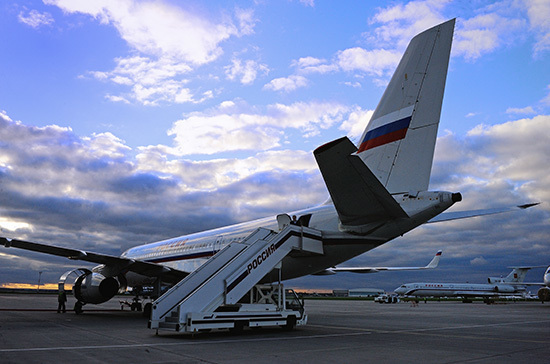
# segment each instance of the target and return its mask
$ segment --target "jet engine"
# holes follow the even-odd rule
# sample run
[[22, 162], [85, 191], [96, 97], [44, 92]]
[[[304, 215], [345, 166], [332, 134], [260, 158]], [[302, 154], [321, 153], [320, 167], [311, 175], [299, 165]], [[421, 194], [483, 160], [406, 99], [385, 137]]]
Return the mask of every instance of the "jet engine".
[[115, 277], [104, 277], [101, 273], [88, 272], [79, 276], [74, 283], [73, 290], [74, 295], [77, 300], [83, 303], [99, 304], [107, 301], [116, 295], [120, 287], [119, 283]]
[[509, 285], [497, 285], [494, 287], [494, 291], [496, 292], [503, 293], [513, 293], [515, 292], [515, 288], [513, 286]]
[[543, 287], [538, 290], [537, 294], [540, 300], [544, 302], [545, 301], [550, 301], [550, 288], [548, 287]]

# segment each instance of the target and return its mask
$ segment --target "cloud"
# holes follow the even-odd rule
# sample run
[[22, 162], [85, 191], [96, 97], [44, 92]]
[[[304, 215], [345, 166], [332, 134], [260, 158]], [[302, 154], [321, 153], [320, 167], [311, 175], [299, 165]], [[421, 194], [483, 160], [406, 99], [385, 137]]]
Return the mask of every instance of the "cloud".
[[313, 7], [315, 6], [315, 0], [299, 0], [300, 3], [306, 6]]
[[226, 75], [229, 80], [234, 80], [238, 78], [242, 84], [247, 85], [252, 84], [255, 80], [257, 76], [258, 72], [266, 74], [268, 73], [269, 69], [266, 64], [260, 64], [252, 60], [242, 61], [238, 59], [233, 59], [231, 65], [225, 67], [225, 71]]
[[381, 8], [369, 21], [374, 24], [378, 23], [382, 24], [375, 29], [374, 34], [364, 34], [365, 38], [376, 45], [397, 44], [396, 48], [403, 52], [412, 37], [423, 31], [447, 20], [442, 14], [442, 12], [446, 5], [451, 2], [448, 0], [429, 0], [425, 1], [411, 1], [406, 4], [399, 4], [385, 8]]
[[338, 65], [329, 63], [324, 59], [320, 59], [310, 56], [306, 57], [300, 58], [291, 62], [291, 65], [296, 68], [298, 73], [303, 74], [317, 73], [322, 74], [333, 72], [338, 70]]
[[[137, 54], [115, 59], [116, 67], [111, 71], [102, 71], [90, 72], [95, 78], [130, 87], [130, 92], [122, 95], [108, 95], [108, 100], [127, 102], [131, 100], [147, 105], [157, 105], [161, 102], [180, 103], [195, 103], [203, 101], [209, 97], [196, 98], [192, 90], [184, 86], [188, 81], [183, 76], [198, 67], [218, 59], [224, 53], [220, 44], [230, 38], [252, 34], [256, 20], [252, 10], [236, 8], [235, 13], [235, 21], [225, 18], [219, 21], [211, 20], [204, 16], [163, 1], [143, 1], [125, 0], [114, 3], [110, 1], [78, 2], [63, 0], [45, 0], [45, 4], [57, 6], [67, 13], [81, 13], [89, 15], [101, 22], [115, 27], [120, 35]], [[263, 69], [264, 65], [255, 65], [247, 63], [240, 73], [242, 83], [249, 84], [255, 77], [255, 72]]]
[[[504, 45], [514, 45], [523, 41], [529, 30], [537, 39], [534, 48], [535, 56], [548, 49], [550, 44], [550, 23], [548, 19], [550, 15], [550, 5], [545, 0], [530, 0], [526, 1], [506, 1], [494, 2], [483, 7], [475, 5], [471, 8], [476, 14], [472, 17], [461, 17], [457, 19], [452, 52], [453, 56], [461, 56], [470, 61], [474, 61], [484, 55], [490, 53]], [[397, 44], [397, 50], [404, 50], [411, 38], [417, 34], [448, 19], [446, 12], [452, 2], [448, 0], [426, 0], [424, 1], [411, 1], [405, 4], [399, 4], [380, 9], [369, 21], [373, 24], [380, 24], [372, 33], [364, 33], [364, 38], [373, 45]], [[525, 14], [528, 19], [528, 25]]]
[[279, 202], [283, 195], [289, 209], [294, 209], [323, 200], [327, 195], [310, 152], [284, 150], [261, 152], [243, 159], [217, 159], [201, 161], [171, 160], [154, 148], [141, 148], [135, 156], [123, 141], [108, 133], [104, 133], [82, 138], [75, 135], [71, 129], [54, 126], [39, 128], [27, 126], [0, 115], [0, 147], [1, 153], [0, 176], [3, 192], [0, 196], [0, 225], [5, 233], [15, 234], [20, 238], [117, 254], [132, 245], [235, 222], [280, 212]]
[[506, 111], [507, 114], [535, 114], [535, 110], [530, 106], [522, 108], [508, 108]]
[[198, 65], [210, 62], [217, 58], [222, 52], [219, 44], [232, 36], [239, 36], [243, 33], [248, 34], [252, 31], [251, 27], [250, 14], [242, 10], [238, 11], [239, 28], [230, 22], [213, 22], [204, 17], [165, 2], [153, 1], [141, 1], [125, 0], [114, 3], [110, 1], [96, 1], [92, 3], [63, 0], [46, 0], [45, 4], [58, 6], [67, 13], [81, 13], [90, 15], [104, 23], [116, 27], [122, 37], [131, 47], [144, 54], [171, 58], [192, 64]]
[[537, 56], [550, 49], [550, 3], [544, 0], [526, 0], [524, 2], [527, 8], [527, 12], [531, 29], [536, 33], [537, 41], [534, 47], [534, 54]]
[[289, 92], [308, 85], [308, 81], [305, 77], [298, 75], [293, 75], [281, 78], [277, 78], [272, 80], [264, 86], [264, 89], [268, 90]]
[[470, 261], [470, 264], [474, 266], [478, 266], [487, 265], [488, 263], [486, 259], [481, 256], [475, 258]]
[[401, 57], [401, 53], [393, 51], [389, 51], [382, 49], [368, 51], [362, 48], [356, 47], [340, 51], [337, 56], [337, 63], [340, 68], [345, 71], [361, 71], [374, 76], [380, 76], [387, 74], [395, 69]]
[[54, 20], [50, 13], [46, 12], [42, 13], [38, 11], [33, 9], [28, 12], [26, 16], [24, 12], [20, 12], [18, 15], [18, 20], [22, 23], [31, 27], [37, 29], [43, 26], [49, 26], [53, 24]]
[[343, 119], [343, 115], [348, 112], [348, 107], [339, 104], [313, 102], [309, 103], [298, 102], [290, 105], [278, 104], [268, 105], [261, 113], [250, 111], [227, 110], [228, 104], [224, 103], [218, 108], [205, 112], [190, 113], [183, 119], [176, 121], [168, 133], [173, 136], [176, 146], [170, 151], [175, 155], [204, 154], [209, 155], [222, 152], [242, 150], [268, 150], [280, 146], [284, 128], [291, 128], [301, 130], [306, 137], [318, 134], [319, 128], [326, 129]]
[[547, 85], [547, 90], [549, 90], [549, 91], [548, 95], [541, 100], [541, 103], [544, 105], [550, 105], [550, 84], [548, 87]]
[[453, 42], [453, 54], [462, 55], [468, 60], [474, 60], [480, 57], [484, 54], [492, 52], [503, 44], [512, 44], [517, 38], [516, 33], [521, 31], [526, 26], [522, 19], [507, 18], [496, 13], [489, 13], [487, 14], [481, 14], [472, 18], [459, 22], [459, 27], [456, 38]]
[[[133, 150], [121, 139], [110, 133], [101, 133], [79, 138], [71, 129], [53, 125], [39, 128], [13, 121], [3, 111], [0, 115], [0, 182], [2, 186], [0, 197], [0, 223], [4, 234], [28, 240], [115, 254], [134, 245], [237, 222], [294, 210], [323, 202], [328, 195], [310, 150], [266, 149], [263, 144], [241, 158], [184, 159], [169, 153], [173, 147], [148, 146]], [[540, 115], [489, 126], [478, 126], [462, 138], [449, 132], [438, 139], [431, 188], [461, 192], [465, 199], [452, 209], [470, 209], [519, 204], [532, 201], [547, 201], [550, 182], [544, 167], [547, 163], [550, 116]], [[527, 211], [424, 226], [351, 262], [360, 265], [422, 265], [439, 249], [444, 249], [444, 257], [433, 280], [442, 280], [441, 275], [452, 274], [455, 280], [486, 280], [486, 276], [497, 276], [507, 272], [487, 270], [517, 264], [537, 264], [548, 256], [547, 242], [550, 206], [543, 204]], [[234, 127], [282, 130], [287, 127], [302, 130], [337, 127], [357, 136], [373, 111], [327, 103], [273, 104], [263, 110], [246, 106], [237, 101], [226, 101], [217, 108], [206, 112], [187, 115], [184, 122], [196, 118], [209, 123], [217, 117], [226, 117]], [[14, 268], [9, 276], [0, 275], [0, 280], [34, 281], [35, 277], [13, 254], [34, 260], [44, 273], [44, 281], [55, 281], [64, 268], [86, 265], [30, 253], [11, 250], [0, 255], [0, 263]], [[392, 288], [414, 276], [393, 276], [384, 278], [384, 284]], [[317, 286], [335, 287], [335, 280], [308, 277], [303, 279]], [[480, 256], [491, 264], [476, 265], [476, 271], [458, 268], [481, 262]], [[501, 255], [501, 251], [514, 251], [514, 255]], [[430, 280], [430, 276], [420, 276], [419, 280]], [[179, 134], [185, 131], [183, 121]], [[191, 131], [205, 141], [199, 132]], [[213, 148], [223, 148], [214, 143]]]

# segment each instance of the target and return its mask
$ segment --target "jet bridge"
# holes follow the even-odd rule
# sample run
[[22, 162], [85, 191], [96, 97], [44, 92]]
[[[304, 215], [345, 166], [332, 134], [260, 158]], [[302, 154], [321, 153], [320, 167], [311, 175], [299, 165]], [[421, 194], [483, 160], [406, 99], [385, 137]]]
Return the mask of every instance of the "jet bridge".
[[163, 329], [181, 332], [193, 332], [206, 329], [219, 328], [239, 329], [247, 326], [251, 327], [276, 325], [290, 327], [305, 324], [307, 317], [301, 309], [287, 305], [287, 295], [292, 293], [284, 290], [280, 284], [272, 285], [270, 289], [257, 285], [271, 270], [281, 267], [283, 258], [293, 251], [318, 255], [323, 255], [322, 235], [320, 231], [301, 226], [288, 224], [279, 233], [263, 228], [257, 229], [241, 242], [232, 242], [197, 269], [153, 302], [151, 317], [149, 324], [150, 329]]

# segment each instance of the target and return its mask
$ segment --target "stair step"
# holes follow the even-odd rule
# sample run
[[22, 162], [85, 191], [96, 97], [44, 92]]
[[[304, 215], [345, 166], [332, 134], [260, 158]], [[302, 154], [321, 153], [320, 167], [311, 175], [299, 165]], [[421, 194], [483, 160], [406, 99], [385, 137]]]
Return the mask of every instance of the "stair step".
[[179, 326], [178, 323], [168, 322], [160, 322], [159, 324], [159, 328], [166, 329], [170, 329], [176, 331], [177, 327]]

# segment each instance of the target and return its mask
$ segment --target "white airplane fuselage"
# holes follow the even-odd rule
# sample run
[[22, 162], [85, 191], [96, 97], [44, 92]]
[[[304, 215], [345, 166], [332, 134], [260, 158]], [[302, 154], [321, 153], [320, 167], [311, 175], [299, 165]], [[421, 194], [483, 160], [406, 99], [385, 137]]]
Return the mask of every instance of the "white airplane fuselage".
[[[281, 278], [288, 279], [315, 273], [338, 264], [372, 249], [419, 226], [453, 205], [457, 201], [451, 192], [426, 192], [419, 193], [416, 197], [410, 197], [407, 193], [393, 196], [410, 217], [396, 220], [380, 221], [372, 224], [372, 231], [366, 235], [340, 230], [337, 212], [331, 203], [308, 209], [293, 212], [288, 215], [298, 217], [310, 215], [308, 227], [322, 231], [324, 254], [320, 256], [288, 256], [283, 260]], [[218, 251], [231, 242], [241, 241], [257, 228], [261, 227], [279, 231], [279, 226], [275, 216], [206, 231], [195, 233], [131, 248], [124, 252], [120, 257], [157, 263], [186, 272], [192, 272]], [[126, 275], [129, 286], [152, 283], [152, 278], [132, 273]], [[105, 275], [106, 266], [100, 265], [91, 270]], [[267, 277], [267, 280], [276, 280], [278, 276]]]
[[400, 295], [406, 296], [427, 297], [492, 297], [502, 295], [508, 295], [519, 294], [525, 291], [525, 287], [506, 284], [481, 284], [459, 283], [411, 283], [405, 284], [394, 290]]

